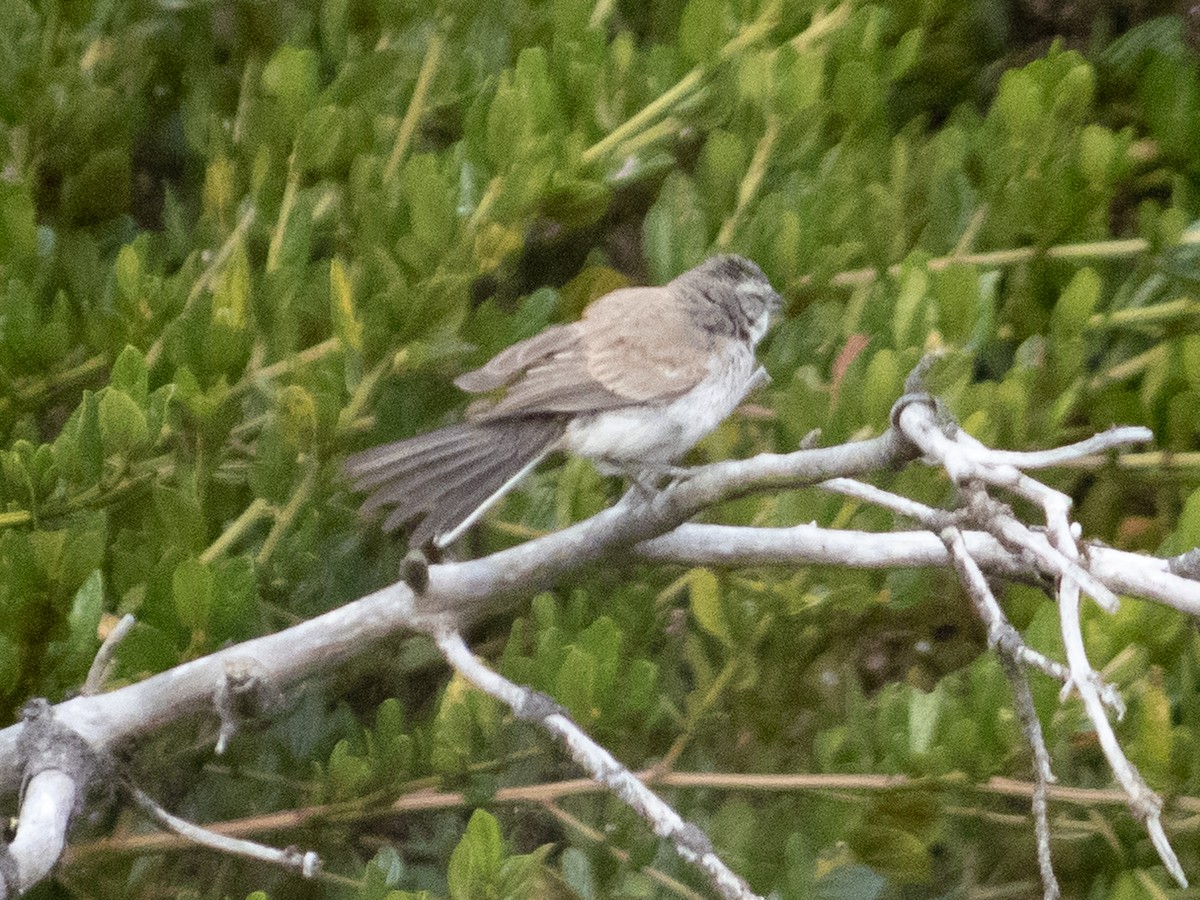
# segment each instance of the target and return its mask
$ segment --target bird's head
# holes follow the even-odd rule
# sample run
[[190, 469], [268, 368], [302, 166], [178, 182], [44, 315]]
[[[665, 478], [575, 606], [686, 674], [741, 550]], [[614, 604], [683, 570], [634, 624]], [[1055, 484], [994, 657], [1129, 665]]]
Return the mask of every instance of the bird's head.
[[732, 253], [713, 257], [678, 277], [675, 282], [693, 295], [698, 295], [711, 303], [722, 307], [722, 311], [733, 321], [738, 331], [743, 332], [752, 344], [757, 344], [766, 332], [772, 318], [782, 307], [782, 298], [774, 289], [759, 266], [747, 258]]

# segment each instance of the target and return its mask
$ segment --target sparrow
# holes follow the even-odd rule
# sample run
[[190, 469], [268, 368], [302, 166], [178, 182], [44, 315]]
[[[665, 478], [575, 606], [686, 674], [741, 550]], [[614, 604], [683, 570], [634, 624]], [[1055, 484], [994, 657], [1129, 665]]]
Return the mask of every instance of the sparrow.
[[343, 467], [355, 490], [367, 494], [362, 513], [387, 510], [383, 530], [390, 531], [419, 519], [409, 538], [409, 546], [443, 549], [455, 541], [550, 453], [562, 450], [591, 460], [603, 475], [621, 474], [638, 482], [671, 471], [673, 464], [729, 415], [765, 373], [756, 363], [755, 350], [782, 302], [759, 266], [742, 256], [720, 254], [660, 286], [620, 288], [591, 301], [578, 322], [553, 325], [497, 354], [482, 367], [459, 376], [454, 383], [465, 392], [485, 396], [469, 406], [464, 422], [348, 456]]

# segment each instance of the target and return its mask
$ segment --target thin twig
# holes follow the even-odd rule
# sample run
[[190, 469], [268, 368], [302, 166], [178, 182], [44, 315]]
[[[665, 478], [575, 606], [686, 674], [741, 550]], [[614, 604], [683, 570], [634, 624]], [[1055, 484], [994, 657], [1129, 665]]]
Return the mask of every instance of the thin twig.
[[315, 477], [319, 467], [315, 457], [310, 457], [306, 462], [306, 466], [303, 474], [287, 503], [275, 516], [275, 521], [254, 561], [260, 567], [266, 564], [309, 497], [315, 484]]
[[408, 107], [398, 129], [394, 144], [383, 173], [384, 184], [390, 184], [395, 178], [411, 144], [413, 135], [424, 111], [429, 88], [445, 45], [445, 36], [438, 30], [429, 41]]
[[727, 900], [750, 900], [757, 897], [742, 878], [727, 867], [715, 853], [707, 836], [696, 826], [684, 820], [607, 751], [588, 737], [559, 705], [547, 696], [513, 683], [485, 665], [471, 652], [458, 632], [440, 627], [433, 631], [434, 640], [452, 668], [477, 688], [509, 706], [518, 718], [535, 722], [561, 742], [574, 761], [585, 768], [593, 778], [607, 787], [649, 824], [657, 835], [670, 841], [678, 855], [704, 872], [715, 890]]
[[[1099, 581], [1081, 566], [1075, 525], [1070, 521], [1071, 498], [1030, 478], [1007, 462], [991, 462], [986, 449], [955, 426], [937, 421], [932, 404], [912, 402], [903, 406], [896, 417], [902, 430], [920, 447], [928, 459], [942, 466], [951, 477], [962, 486], [982, 497], [974, 485], [987, 484], [1003, 487], [1043, 508], [1048, 538], [1028, 529], [993, 503], [974, 504], [985, 512], [980, 521], [1002, 540], [1038, 555], [1039, 563], [1057, 569], [1059, 621], [1070, 675], [1063, 694], [1073, 689], [1079, 696], [1113, 775], [1126, 792], [1131, 811], [1144, 824], [1163, 864], [1181, 886], [1187, 887], [1187, 879], [1163, 831], [1160, 814], [1163, 801], [1148, 786], [1123, 751], [1109, 721], [1098, 683], [1100, 679], [1089, 661], [1083, 641], [1080, 619], [1080, 588], [1084, 588], [1098, 602], [1116, 607], [1116, 597], [1104, 587], [1101, 594], [1094, 590]], [[1046, 556], [1043, 544], [1053, 552]]]
[[[209, 264], [197, 279], [190, 290], [183, 307], [176, 319], [183, 317], [191, 308], [223, 268], [236, 247], [241, 243], [256, 217], [256, 207], [248, 202], [237, 224], [227, 237]], [[164, 349], [165, 334], [160, 334], [146, 353], [146, 366], [152, 369]]]
[[277, 271], [280, 266], [284, 241], [292, 212], [298, 196], [300, 179], [295, 146], [289, 155], [285, 186], [279, 209], [268, 247], [265, 269], [267, 275]]
[[1024, 642], [1003, 614], [983, 574], [969, 554], [961, 532], [956, 526], [943, 530], [941, 537], [951, 555], [963, 585], [988, 629], [989, 645], [998, 650], [1002, 666], [1013, 688], [1014, 708], [1034, 757], [1034, 787], [1031, 809], [1034, 818], [1038, 860], [1044, 900], [1057, 900], [1061, 892], [1051, 861], [1050, 834], [1046, 796], [1047, 785], [1055, 781], [1040, 722], [1037, 717], [1028, 681], [1023, 670], [1019, 648], [1026, 648]]
[[[924, 267], [930, 271], [940, 271], [955, 265], [972, 265], [984, 268], [998, 268], [1029, 262], [1041, 257], [1063, 260], [1113, 259], [1136, 256], [1147, 252], [1151, 246], [1147, 240], [1136, 238], [1057, 245], [1047, 248], [1026, 247], [968, 254], [954, 254], [929, 260]], [[882, 271], [874, 267], [840, 272], [824, 282], [832, 286], [849, 287], [871, 284], [880, 278]], [[1177, 246], [1192, 246], [1200, 244], [1200, 228], [1185, 232]], [[816, 283], [810, 274], [796, 280], [789, 288], [800, 289]], [[896, 277], [903, 272], [903, 264], [894, 264], [882, 272], [890, 277]]]
[[125, 614], [111, 629], [104, 639], [89, 669], [81, 694], [86, 695], [93, 695], [100, 692], [111, 671], [115, 653], [119, 645], [129, 633], [136, 621], [132, 614]]
[[216, 851], [279, 866], [307, 878], [313, 878], [319, 873], [321, 866], [320, 857], [313, 851], [302, 852], [293, 846], [281, 850], [255, 842], [220, 834], [173, 815], [163, 808], [137, 786], [127, 782], [125, 788], [138, 807], [153, 821], [161, 827], [195, 845], [202, 846]]
[[716, 240], [716, 246], [723, 248], [728, 247], [733, 238], [735, 229], [746, 209], [756, 197], [766, 174], [768, 164], [780, 132], [779, 116], [768, 114], [764, 131], [757, 144], [745, 175], [740, 184], [735, 208], [723, 223]]
[[[562, 823], [594, 843], [601, 845], [616, 859], [622, 863], [628, 863], [631, 858], [629, 853], [611, 844], [603, 834], [564, 810], [553, 801], [549, 800], [542, 804], [548, 812]], [[649, 878], [673, 893], [689, 900], [704, 900], [703, 896], [660, 870], [651, 866], [642, 866], [639, 870]]]
[[231, 547], [259, 520], [270, 517], [272, 513], [271, 504], [263, 498], [257, 496], [236, 519], [230, 523], [211, 545], [200, 554], [199, 561], [206, 564], [213, 562]]

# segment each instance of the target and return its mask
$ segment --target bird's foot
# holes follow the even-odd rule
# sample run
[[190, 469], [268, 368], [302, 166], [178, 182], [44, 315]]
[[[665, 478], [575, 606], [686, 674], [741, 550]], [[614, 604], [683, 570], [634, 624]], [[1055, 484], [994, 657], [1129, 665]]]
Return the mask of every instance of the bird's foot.
[[661, 492], [672, 488], [691, 477], [691, 469], [669, 464], [660, 464], [640, 467], [629, 476], [633, 484], [639, 488], [648, 496], [652, 497]]

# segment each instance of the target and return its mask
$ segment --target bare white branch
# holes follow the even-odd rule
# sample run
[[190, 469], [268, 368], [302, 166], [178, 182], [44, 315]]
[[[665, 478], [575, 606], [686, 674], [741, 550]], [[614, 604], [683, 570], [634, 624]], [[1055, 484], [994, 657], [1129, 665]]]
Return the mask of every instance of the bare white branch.
[[587, 771], [592, 778], [606, 786], [650, 825], [655, 834], [670, 841], [680, 857], [704, 871], [715, 890], [728, 900], [759, 900], [742, 878], [727, 867], [716, 854], [707, 836], [695, 825], [687, 822], [606, 750], [590, 738], [570, 717], [566, 710], [546, 695], [509, 681], [485, 664], [473, 654], [457, 631], [440, 627], [433, 635], [447, 662], [471, 684], [509, 706], [518, 718], [535, 722], [559, 740], [575, 762]]
[[1059, 466], [1094, 454], [1115, 450], [1123, 447], [1152, 441], [1153, 433], [1147, 428], [1139, 426], [1112, 427], [1107, 431], [1076, 443], [1046, 450], [1029, 452], [996, 450], [987, 447], [965, 432], [959, 442], [968, 456], [978, 453], [976, 458], [994, 465], [1012, 466], [1023, 471], [1035, 470]]
[[320, 872], [321, 862], [315, 851], [301, 851], [295, 847], [277, 849], [255, 842], [223, 835], [209, 830], [171, 814], [135, 785], [126, 783], [125, 788], [138, 807], [153, 821], [161, 827], [197, 845], [228, 854], [256, 860], [288, 869], [305, 878], [313, 878]]
[[[1146, 827], [1164, 865], [1180, 884], [1187, 887], [1187, 879], [1160, 825], [1161, 800], [1148, 786], [1123, 751], [1109, 721], [1098, 685], [1099, 677], [1089, 662], [1082, 638], [1079, 603], [1081, 586], [1105, 608], [1116, 609], [1116, 597], [1080, 566], [1076, 530], [1070, 519], [1071, 498], [1029, 477], [953, 425], [938, 420], [933, 403], [914, 401], [903, 406], [896, 417], [902, 431], [921, 449], [926, 459], [942, 467], [969, 495], [982, 514], [978, 523], [992, 531], [1006, 545], [1026, 550], [1057, 575], [1059, 617], [1069, 676], [1063, 692], [1076, 691], [1094, 728], [1103, 753], [1117, 781], [1128, 796], [1131, 811]], [[982, 483], [1005, 488], [1043, 507], [1049, 538], [1037, 534], [995, 504], [980, 501]]]
[[879, 488], [850, 478], [834, 478], [822, 482], [817, 486], [825, 490], [886, 508], [899, 515], [904, 516], [931, 528], [939, 528], [955, 517], [944, 510], [940, 510]]
[[1039, 868], [1043, 889], [1043, 900], [1058, 900], [1061, 893], [1051, 861], [1050, 834], [1047, 805], [1047, 785], [1055, 781], [1040, 722], [1037, 716], [1030, 688], [1022, 665], [1030, 656], [1041, 657], [1028, 648], [1014, 627], [1008, 622], [982, 572], [970, 556], [960, 530], [954, 526], [943, 530], [941, 537], [950, 553], [963, 585], [988, 629], [989, 645], [998, 650], [1003, 668], [1013, 687], [1014, 707], [1026, 738], [1033, 752], [1035, 781], [1031, 807], [1035, 822]]
[[25, 787], [16, 836], [6, 849], [0, 848], [0, 900], [16, 898], [46, 877], [54, 867], [65, 848], [67, 831], [80, 789], [74, 776], [60, 770], [47, 768], [34, 775]]
[[[840, 565], [855, 568], [882, 569], [898, 567], [945, 567], [951, 564], [949, 555], [937, 535], [923, 530], [884, 533], [826, 529], [812, 524], [779, 528], [686, 524], [665, 535], [639, 544], [634, 549], [642, 558], [657, 562], [731, 567], [761, 565]], [[1170, 573], [1167, 560], [1092, 544], [1085, 546], [1086, 556], [1078, 563], [1112, 591], [1147, 598], [1200, 617], [1200, 582]], [[984, 531], [962, 531], [970, 553], [989, 575], [1021, 581], [1037, 580], [1037, 573], [1030, 564]]]
[[135, 623], [134, 615], [126, 614], [114, 625], [105, 638], [90, 668], [81, 692], [85, 695], [96, 694], [100, 692], [111, 671], [116, 649], [130, 631]]

